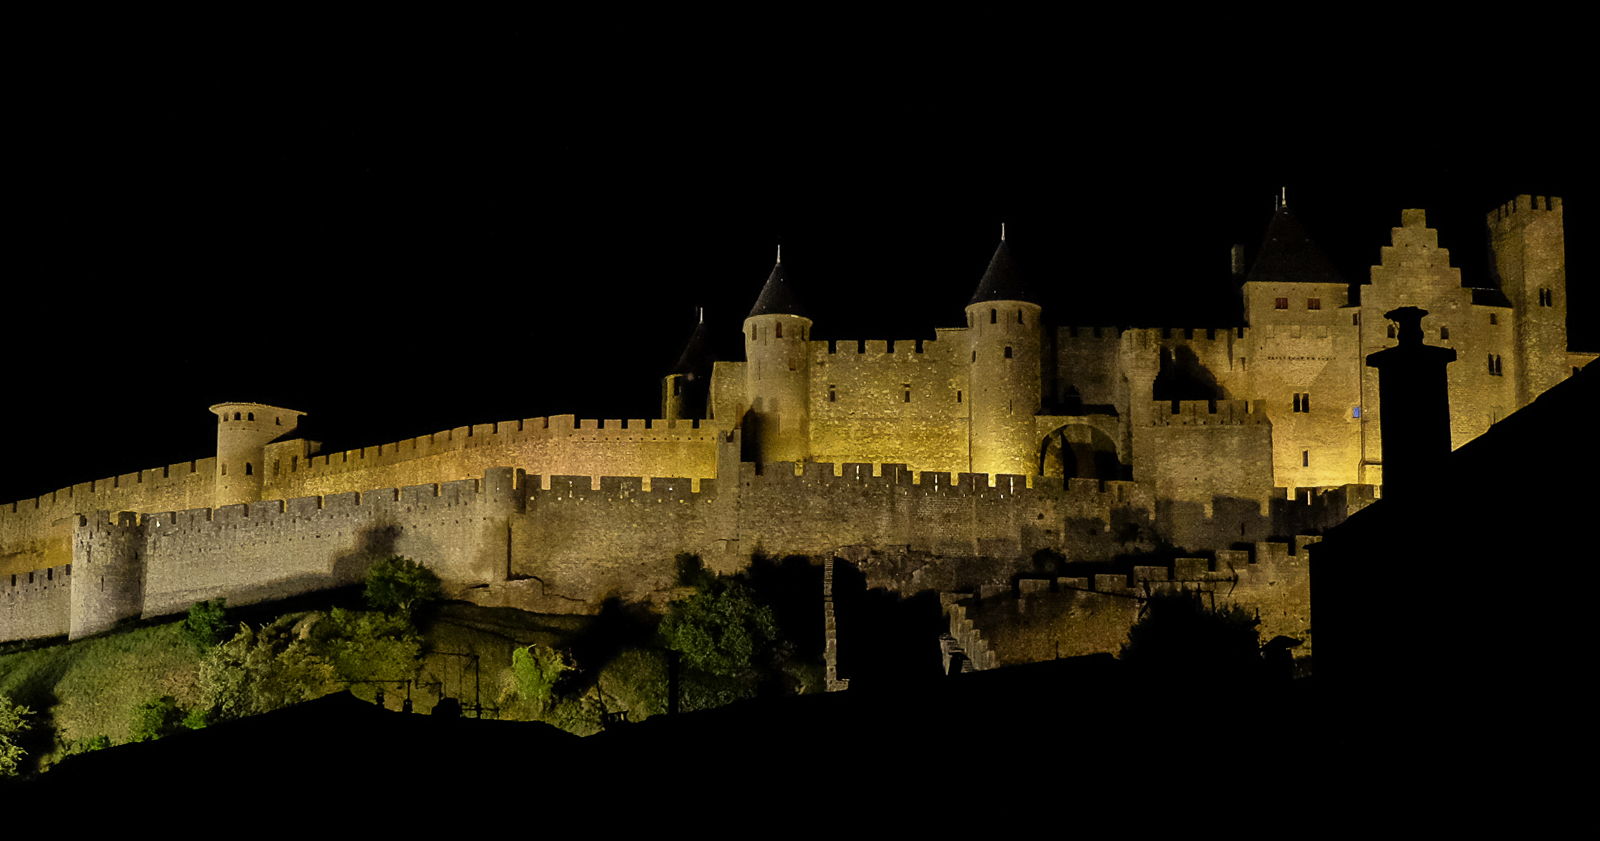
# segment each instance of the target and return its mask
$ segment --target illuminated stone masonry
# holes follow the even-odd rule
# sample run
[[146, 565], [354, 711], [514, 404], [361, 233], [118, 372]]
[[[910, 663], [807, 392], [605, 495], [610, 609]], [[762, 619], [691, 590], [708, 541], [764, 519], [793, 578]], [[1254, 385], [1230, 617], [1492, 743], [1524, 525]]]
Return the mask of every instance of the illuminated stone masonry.
[[[397, 552], [435, 567], [460, 599], [548, 612], [590, 612], [607, 596], [661, 600], [672, 590], [675, 554], [696, 551], [717, 571], [739, 570], [753, 554], [828, 557], [846, 545], [875, 557], [920, 558], [917, 576], [883, 580], [900, 591], [931, 589], [1007, 584], [1043, 548], [1075, 561], [1103, 561], [1169, 544], [1207, 556], [1137, 580], [1206, 582], [1230, 575], [1232, 600], [1283, 614], [1284, 634], [1301, 633], [1308, 575], [1278, 542], [1331, 527], [1382, 495], [1377, 373], [1362, 360], [1396, 342], [1383, 312], [1418, 305], [1426, 342], [1458, 351], [1449, 373], [1452, 445], [1458, 447], [1596, 357], [1567, 350], [1561, 199], [1521, 196], [1489, 214], [1500, 290], [1465, 289], [1421, 210], [1405, 210], [1367, 284], [1352, 286], [1337, 275], [1290, 212], [1280, 205], [1250, 271], [1237, 268], [1244, 326], [1225, 328], [1052, 327], [1002, 239], [965, 310], [965, 327], [938, 328], [934, 340], [820, 341], [780, 258], [744, 324], [745, 361], [714, 361], [701, 323], [678, 365], [662, 380], [662, 419], [593, 420], [564, 415], [458, 427], [428, 436], [335, 453], [296, 435], [302, 412], [254, 403], [218, 403], [216, 456], [81, 484], [0, 507], [0, 640], [98, 633], [129, 617], [173, 614], [204, 598], [250, 603], [357, 581], [372, 557]], [[1123, 607], [1088, 610], [1090, 601], [1142, 597], [1112, 583], [1056, 586], [1054, 596], [1084, 617], [1081, 644], [1102, 651], [1124, 620], [1093, 630]], [[1155, 401], [1157, 381], [1177, 376], [1206, 385], [1211, 400]], [[977, 663], [982, 646], [962, 639]]]

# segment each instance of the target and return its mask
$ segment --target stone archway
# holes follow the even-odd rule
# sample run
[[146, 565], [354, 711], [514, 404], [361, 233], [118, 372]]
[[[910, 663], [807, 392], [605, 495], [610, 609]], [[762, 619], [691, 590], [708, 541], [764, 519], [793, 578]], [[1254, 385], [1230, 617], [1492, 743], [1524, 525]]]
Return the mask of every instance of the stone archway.
[[1045, 436], [1038, 448], [1038, 470], [1040, 475], [1065, 481], [1072, 478], [1114, 480], [1122, 478], [1122, 469], [1115, 441], [1106, 431], [1088, 423], [1067, 423], [1053, 430]]

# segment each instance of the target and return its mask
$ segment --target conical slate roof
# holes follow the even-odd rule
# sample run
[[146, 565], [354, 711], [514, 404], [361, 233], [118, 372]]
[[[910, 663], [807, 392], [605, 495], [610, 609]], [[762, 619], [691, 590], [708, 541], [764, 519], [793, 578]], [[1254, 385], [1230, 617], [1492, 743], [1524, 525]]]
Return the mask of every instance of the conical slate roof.
[[709, 377], [712, 372], [716, 359], [709, 337], [708, 331], [702, 317], [692, 334], [674, 367], [666, 373], [670, 375], [688, 375], [690, 379]]
[[1038, 303], [1034, 295], [1025, 287], [1006, 242], [1002, 238], [968, 306], [991, 301], [1019, 301]]
[[784, 314], [809, 317], [788, 280], [780, 259], [770, 274], [756, 303], [747, 318], [772, 314]]
[[1291, 282], [1346, 283], [1323, 252], [1313, 243], [1304, 228], [1285, 204], [1280, 206], [1269, 226], [1255, 261], [1245, 278], [1246, 282]]

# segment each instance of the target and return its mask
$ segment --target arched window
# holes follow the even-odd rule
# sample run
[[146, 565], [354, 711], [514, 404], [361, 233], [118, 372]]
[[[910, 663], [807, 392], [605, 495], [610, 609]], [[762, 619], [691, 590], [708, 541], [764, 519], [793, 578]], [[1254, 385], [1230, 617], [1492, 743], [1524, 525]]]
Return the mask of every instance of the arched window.
[[246, 465], [245, 475], [253, 475], [253, 468], [251, 463], [247, 462]]
[[234, 412], [234, 420], [237, 421], [241, 419], [241, 413], [236, 412], [235, 414]]
[[247, 420], [252, 421], [254, 421], [253, 411], [252, 413], [248, 413], [247, 418]]

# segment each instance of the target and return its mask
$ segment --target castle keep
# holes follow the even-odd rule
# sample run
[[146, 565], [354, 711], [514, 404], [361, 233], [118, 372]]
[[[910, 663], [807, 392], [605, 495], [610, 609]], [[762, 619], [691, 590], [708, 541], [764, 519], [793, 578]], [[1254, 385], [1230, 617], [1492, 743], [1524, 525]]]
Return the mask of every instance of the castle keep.
[[[127, 618], [175, 613], [202, 599], [256, 602], [359, 580], [372, 557], [399, 553], [433, 566], [462, 599], [548, 611], [588, 611], [607, 597], [657, 598], [672, 588], [676, 552], [698, 552], [719, 572], [740, 568], [752, 554], [830, 556], [849, 546], [876, 584], [907, 592], [990, 587], [982, 604], [954, 604], [953, 635], [976, 662], [995, 664], [1036, 655], [1076, 620], [1090, 649], [1126, 630], [1129, 605], [1159, 589], [1196, 589], [1257, 607], [1267, 634], [1309, 635], [1309, 598], [1303, 544], [1270, 543], [1333, 525], [1381, 495], [1383, 460], [1377, 373], [1364, 359], [1396, 343], [1395, 326], [1382, 315], [1404, 305], [1424, 308], [1424, 341], [1457, 352], [1448, 371], [1452, 446], [1459, 447], [1596, 357], [1567, 350], [1561, 199], [1521, 196], [1487, 215], [1500, 289], [1466, 289], [1421, 210], [1403, 210], [1368, 284], [1352, 285], [1339, 276], [1286, 206], [1279, 207], [1252, 266], [1235, 265], [1243, 316], [1236, 327], [1048, 326], [1034, 285], [1001, 240], [965, 309], [965, 326], [937, 329], [934, 340], [821, 341], [780, 256], [743, 325], [744, 362], [715, 361], [702, 323], [663, 384], [661, 418], [597, 421], [562, 415], [459, 427], [422, 437], [334, 453], [296, 435], [302, 412], [252, 403], [218, 403], [215, 456], [80, 484], [0, 507], [0, 640], [98, 633]], [[1041, 548], [1078, 560], [1107, 560], [1164, 542], [1207, 556], [1115, 576], [1030, 583], [1008, 608], [998, 586]], [[1022, 654], [984, 648], [982, 622]], [[1205, 399], [1157, 400], [1178, 391]]]

